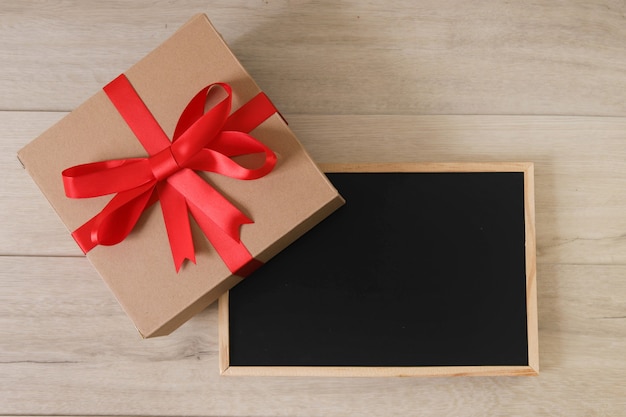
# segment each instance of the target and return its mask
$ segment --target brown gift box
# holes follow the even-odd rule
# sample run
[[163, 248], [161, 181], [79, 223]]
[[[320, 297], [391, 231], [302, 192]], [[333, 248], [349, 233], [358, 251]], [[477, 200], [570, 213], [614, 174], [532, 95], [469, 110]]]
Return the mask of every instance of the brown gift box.
[[[180, 271], [176, 273], [159, 204], [154, 204], [145, 211], [134, 229], [124, 241], [114, 246], [97, 246], [86, 255], [99, 272], [143, 337], [167, 335], [206, 307], [243, 278], [232, 274], [205, 237], [192, 221], [193, 236], [197, 264], [186, 261]], [[241, 240], [255, 259], [265, 262], [343, 204], [343, 200], [310, 158], [279, 114], [274, 114], [250, 133], [254, 137], [268, 146], [278, 155], [278, 161], [273, 171], [260, 179], [245, 181], [214, 174], [199, 174], [255, 222], [241, 226]], [[101, 210], [112, 196], [83, 199], [71, 199], [65, 196], [61, 173], [65, 169], [75, 165], [105, 160], [147, 156], [146, 152], [103, 91], [99, 92], [18, 152], [18, 157], [70, 231], [74, 231]], [[197, 15], [160, 46], [124, 73], [170, 139], [179, 116], [190, 99], [205, 86], [218, 82], [229, 83], [233, 90], [232, 111], [236, 110], [261, 91], [234, 56], [205, 15]]]

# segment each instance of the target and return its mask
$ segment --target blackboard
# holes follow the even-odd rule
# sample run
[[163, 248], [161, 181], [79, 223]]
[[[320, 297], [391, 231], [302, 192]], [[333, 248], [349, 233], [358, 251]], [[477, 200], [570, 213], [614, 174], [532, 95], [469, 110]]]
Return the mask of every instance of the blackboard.
[[344, 165], [327, 168], [327, 176], [347, 201], [345, 205], [231, 290], [220, 302], [220, 336], [222, 340], [222, 370], [224, 374], [285, 375], [526, 375], [538, 372], [536, 321], [534, 218], [532, 164], [407, 164], [403, 165]]

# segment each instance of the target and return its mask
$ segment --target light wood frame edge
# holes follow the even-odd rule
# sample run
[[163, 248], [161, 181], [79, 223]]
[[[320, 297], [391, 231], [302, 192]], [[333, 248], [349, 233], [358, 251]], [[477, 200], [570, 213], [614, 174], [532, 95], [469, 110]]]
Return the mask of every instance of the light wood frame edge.
[[529, 367], [534, 371], [536, 376], [539, 372], [538, 320], [537, 293], [536, 243], [535, 216], [534, 170], [534, 164], [529, 164], [524, 171], [525, 232], [526, 238], [526, 285], [527, 307], [527, 319]]
[[534, 164], [529, 162], [497, 162], [453, 163], [347, 163], [319, 164], [319, 168], [325, 173], [336, 172], [524, 172], [524, 206], [526, 245], [526, 279], [528, 347], [528, 366], [465, 366], [421, 367], [277, 367], [267, 366], [261, 367], [229, 366], [229, 325], [228, 292], [222, 295], [218, 300], [219, 362], [220, 374], [227, 376], [298, 376], [345, 377], [397, 377], [420, 376], [426, 377], [445, 376], [537, 376], [539, 371], [537, 295], [536, 278], [535, 204], [534, 199]]
[[219, 364], [220, 374], [224, 375], [228, 372], [230, 367], [229, 362], [230, 355], [229, 352], [229, 292], [227, 291], [219, 297], [218, 302], [218, 342], [219, 350], [218, 354], [219, 358]]
[[409, 367], [303, 367], [299, 366], [285, 367], [275, 366], [259, 367], [233, 366], [225, 369], [221, 374], [225, 376], [306, 377], [446, 377], [469, 376], [534, 376], [538, 374], [529, 366], [475, 366]]

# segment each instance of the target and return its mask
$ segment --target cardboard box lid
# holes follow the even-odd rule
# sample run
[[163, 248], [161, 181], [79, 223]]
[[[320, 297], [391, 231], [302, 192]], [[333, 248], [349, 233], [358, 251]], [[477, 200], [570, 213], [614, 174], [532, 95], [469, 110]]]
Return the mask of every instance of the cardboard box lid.
[[[112, 246], [98, 246], [86, 254], [143, 336], [148, 337], [168, 334], [211, 303], [222, 293], [242, 279], [231, 273], [192, 220], [197, 266], [187, 261], [177, 275], [175, 270], [158, 202], [147, 209], [132, 232], [122, 243]], [[200, 174], [224, 196], [255, 222], [241, 226], [241, 239], [254, 258], [264, 262], [343, 204], [343, 200], [310, 158], [279, 114], [275, 114], [250, 133], [271, 148], [278, 155], [278, 161], [273, 171], [265, 177], [250, 181], [238, 180], [214, 174]], [[181, 112], [192, 97], [205, 86], [218, 82], [229, 83], [233, 89], [233, 112], [261, 91], [235, 57], [205, 15], [197, 15], [161, 45], [124, 73], [170, 139]], [[112, 196], [76, 200], [65, 197], [61, 174], [63, 170], [75, 165], [112, 159], [147, 156], [146, 152], [103, 91], [99, 91], [75, 110], [18, 152], [18, 157], [70, 231], [76, 229], [100, 211]]]

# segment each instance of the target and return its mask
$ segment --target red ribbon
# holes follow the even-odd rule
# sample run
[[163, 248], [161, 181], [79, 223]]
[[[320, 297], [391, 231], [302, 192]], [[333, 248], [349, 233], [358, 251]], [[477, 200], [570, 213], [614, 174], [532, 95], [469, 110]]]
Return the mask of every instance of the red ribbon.
[[[98, 245], [114, 245], [124, 240], [134, 227], [143, 211], [156, 201], [160, 202], [176, 270], [180, 269], [186, 258], [196, 263], [188, 213], [189, 211], [232, 273], [245, 276], [258, 265], [241, 241], [239, 231], [241, 225], [253, 222], [193, 170], [212, 172], [243, 180], [257, 179], [269, 173], [276, 164], [276, 156], [269, 148], [248, 133], [277, 111], [265, 94], [260, 93], [230, 116], [232, 92], [228, 84], [218, 83], [205, 87], [192, 99], [181, 114], [171, 142], [123, 73], [105, 87], [104, 91], [150, 156], [142, 158], [119, 159], [78, 165], [64, 170], [62, 174], [66, 196], [73, 198], [87, 198], [117, 193], [101, 211], [71, 234], [85, 253]], [[263, 165], [255, 169], [249, 169], [235, 162], [232, 157], [255, 153], [264, 153]], [[206, 112], [204, 108], [207, 101], [224, 91], [227, 95]]]

